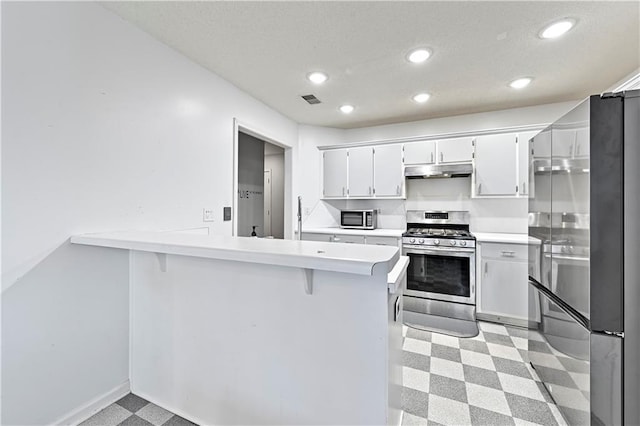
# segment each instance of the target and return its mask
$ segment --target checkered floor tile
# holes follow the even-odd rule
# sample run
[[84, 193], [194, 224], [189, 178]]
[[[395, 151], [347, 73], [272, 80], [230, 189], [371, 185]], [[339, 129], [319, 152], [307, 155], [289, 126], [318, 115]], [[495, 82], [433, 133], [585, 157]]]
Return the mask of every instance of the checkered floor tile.
[[117, 401], [80, 424], [80, 426], [196, 426], [195, 424], [185, 419], [149, 402], [133, 394], [129, 394]]
[[[480, 334], [473, 338], [460, 338], [403, 327], [404, 340], [403, 349], [403, 394], [402, 399], [404, 412], [403, 425], [567, 425], [559, 411], [528, 362], [528, 330], [479, 321]], [[194, 426], [194, 424], [133, 394], [129, 394], [83, 422], [80, 426]], [[540, 348], [532, 347], [537, 362], [544, 358], [550, 368], [563, 366], [575, 383], [582, 383], [582, 366], [570, 364], [575, 361], [565, 357], [547, 345], [541, 337]]]
[[404, 425], [523, 425], [527, 424], [548, 425], [567, 425], [534, 371], [527, 361], [527, 344], [528, 330], [479, 321], [480, 334], [473, 338], [460, 338], [403, 327], [405, 336], [403, 350], [403, 393]]

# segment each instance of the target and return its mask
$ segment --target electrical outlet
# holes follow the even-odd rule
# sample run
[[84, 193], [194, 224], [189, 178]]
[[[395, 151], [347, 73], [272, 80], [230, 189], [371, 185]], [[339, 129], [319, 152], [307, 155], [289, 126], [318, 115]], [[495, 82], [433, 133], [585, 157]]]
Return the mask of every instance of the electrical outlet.
[[308, 207], [307, 206], [304, 210], [304, 212], [305, 216], [309, 216], [311, 212], [310, 208]]
[[203, 208], [203, 222], [213, 222], [214, 220], [214, 212], [212, 208]]

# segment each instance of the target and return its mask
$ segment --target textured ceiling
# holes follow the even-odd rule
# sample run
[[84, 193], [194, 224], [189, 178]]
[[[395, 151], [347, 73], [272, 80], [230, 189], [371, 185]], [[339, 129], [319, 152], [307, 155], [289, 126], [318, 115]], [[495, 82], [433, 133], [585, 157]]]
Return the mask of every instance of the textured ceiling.
[[[555, 2], [531, 1], [497, 2], [470, 1], [424, 2], [385, 1], [376, 2], [298, 1], [150, 2], [103, 2], [105, 7], [297, 122], [331, 127], [348, 128], [409, 121], [579, 99], [604, 90], [640, 67], [640, 2]], [[543, 26], [562, 17], [574, 17], [578, 24], [561, 39], [543, 40], [536, 36]], [[433, 55], [427, 62], [418, 65], [408, 63], [404, 57], [410, 49], [421, 46], [432, 48]], [[314, 69], [329, 73], [329, 80], [319, 87], [306, 80], [306, 74]], [[529, 87], [518, 91], [507, 86], [510, 81], [523, 76], [535, 77]], [[432, 98], [425, 104], [415, 104], [410, 96], [422, 91], [430, 93]], [[309, 106], [300, 95], [315, 94], [323, 103]], [[337, 108], [346, 102], [357, 107], [351, 115], [342, 114]]]

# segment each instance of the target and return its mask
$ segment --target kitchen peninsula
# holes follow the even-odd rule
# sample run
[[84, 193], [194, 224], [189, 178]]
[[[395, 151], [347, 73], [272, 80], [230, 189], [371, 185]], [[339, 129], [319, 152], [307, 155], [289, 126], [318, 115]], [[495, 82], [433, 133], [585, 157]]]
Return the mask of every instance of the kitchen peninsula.
[[400, 422], [402, 326], [401, 321], [403, 283], [407, 261], [395, 247], [350, 245], [346, 244], [138, 231], [80, 235], [71, 238], [71, 243], [129, 250], [130, 322], [130, 384], [132, 392], [199, 424], [396, 424]]

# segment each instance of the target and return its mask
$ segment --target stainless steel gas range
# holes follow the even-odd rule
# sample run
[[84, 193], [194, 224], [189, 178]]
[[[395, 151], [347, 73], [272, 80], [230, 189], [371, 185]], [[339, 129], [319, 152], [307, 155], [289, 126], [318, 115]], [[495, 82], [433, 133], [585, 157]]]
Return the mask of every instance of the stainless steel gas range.
[[409, 312], [408, 321], [420, 324], [433, 319], [439, 321], [436, 317], [469, 321], [475, 321], [476, 287], [475, 271], [476, 253], [476, 239], [469, 231], [469, 213], [464, 211], [427, 211], [409, 210], [407, 214], [407, 232], [403, 234], [403, 254], [410, 258], [407, 274], [407, 287], [404, 300], [405, 313]]

